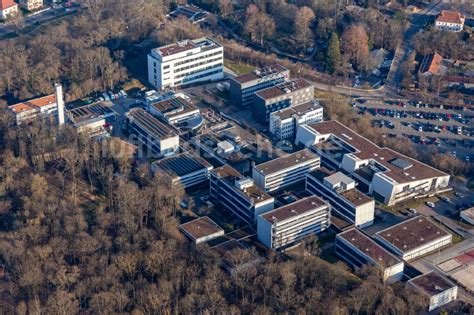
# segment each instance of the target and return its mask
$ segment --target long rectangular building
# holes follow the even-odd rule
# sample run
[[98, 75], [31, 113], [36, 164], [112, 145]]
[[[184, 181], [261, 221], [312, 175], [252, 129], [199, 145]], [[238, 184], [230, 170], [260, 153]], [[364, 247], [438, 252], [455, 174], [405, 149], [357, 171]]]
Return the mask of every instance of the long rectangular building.
[[126, 113], [127, 120], [127, 124], [132, 132], [137, 136], [137, 140], [140, 142], [153, 152], [159, 155], [167, 155], [176, 152], [179, 148], [179, 136], [175, 130], [170, 126], [160, 121], [152, 115], [140, 108], [135, 108]]
[[186, 152], [178, 155], [165, 158], [157, 161], [151, 164], [151, 168], [154, 173], [159, 172], [168, 178], [172, 185], [180, 185], [184, 188], [187, 188], [208, 182], [210, 177], [210, 172], [213, 168], [213, 166], [205, 160], [197, 155]]
[[273, 112], [293, 106], [299, 105], [311, 101], [314, 97], [314, 85], [303, 79], [294, 79], [296, 80], [287, 81], [271, 87], [256, 92], [254, 101], [253, 110], [254, 117], [261, 123], [265, 124], [269, 124], [270, 114]]
[[169, 45], [153, 49], [148, 56], [148, 81], [157, 88], [162, 89], [170, 88], [193, 83], [205, 81], [222, 79], [224, 75], [223, 54], [223, 46], [216, 41], [209, 38], [201, 38], [193, 40], [185, 40]]
[[356, 228], [353, 228], [336, 235], [335, 250], [337, 256], [338, 256], [354, 268], [359, 268], [366, 264], [370, 264], [375, 266], [381, 270], [384, 282], [392, 283], [401, 280], [403, 276], [404, 266], [404, 262], [400, 259], [389, 252], [379, 245], [368, 236]]
[[417, 258], [434, 252], [452, 243], [452, 234], [451, 234], [425, 217], [420, 215], [407, 220], [378, 232], [375, 235], [376, 240], [378, 241], [389, 250], [407, 261], [413, 260]]
[[255, 93], [263, 89], [271, 87], [284, 82], [289, 78], [290, 72], [286, 67], [276, 64], [257, 69], [252, 71], [235, 77], [230, 79], [230, 98], [233, 104], [242, 107], [249, 107], [253, 104]]
[[255, 185], [252, 179], [243, 176], [236, 170], [227, 164], [211, 171], [210, 190], [210, 196], [219, 204], [236, 215], [244, 221], [252, 223], [256, 221], [259, 214], [272, 210], [274, 207], [274, 198], [270, 196], [261, 189]]
[[267, 248], [274, 249], [286, 249], [297, 245], [301, 240], [310, 235], [320, 233], [328, 228], [330, 224], [330, 205], [326, 203], [318, 197], [313, 196], [302, 199], [287, 205], [265, 213], [260, 215], [257, 220], [258, 238]]
[[313, 194], [321, 197], [331, 204], [333, 211], [356, 226], [361, 228], [369, 226], [373, 223], [375, 208], [375, 201], [361, 192], [357, 189], [355, 181], [341, 172], [333, 172], [323, 167], [308, 174], [306, 180], [306, 190]]
[[320, 157], [307, 149], [302, 150], [286, 156], [274, 159], [264, 163], [254, 166], [252, 176], [256, 184], [267, 192], [274, 192], [296, 183], [305, 181], [306, 177], [306, 174], [320, 167]]
[[450, 179], [449, 175], [432, 167], [387, 148], [378, 146], [337, 121], [326, 121], [308, 125], [301, 125], [298, 129], [296, 140], [296, 144], [303, 145], [309, 148], [321, 156], [321, 163], [329, 169], [342, 170], [358, 181], [360, 189], [369, 193], [376, 199], [388, 205], [392, 205], [405, 200], [436, 193], [448, 188]]

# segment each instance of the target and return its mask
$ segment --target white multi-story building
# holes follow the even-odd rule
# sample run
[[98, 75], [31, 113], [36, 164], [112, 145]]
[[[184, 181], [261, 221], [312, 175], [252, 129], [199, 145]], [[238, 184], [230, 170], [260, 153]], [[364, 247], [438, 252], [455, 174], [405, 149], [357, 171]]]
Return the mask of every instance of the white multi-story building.
[[452, 243], [452, 234], [451, 234], [425, 217], [420, 215], [402, 222], [376, 233], [374, 238], [389, 250], [399, 256], [407, 262], [414, 259], [431, 253]]
[[436, 19], [435, 24], [436, 29], [441, 30], [445, 30], [455, 32], [461, 32], [463, 29], [465, 21], [465, 16], [460, 13], [455, 11], [451, 11], [443, 10], [438, 16]]
[[252, 176], [256, 185], [260, 187], [267, 192], [272, 192], [277, 191], [286, 187], [300, 182], [304, 182], [308, 173], [320, 167], [320, 157], [307, 149], [303, 149], [303, 150], [257, 165], [253, 167]]
[[358, 227], [366, 227], [373, 224], [375, 208], [375, 201], [361, 192], [356, 187], [356, 182], [351, 178], [340, 172], [334, 173], [323, 167], [308, 174], [306, 180], [306, 190], [315, 195], [319, 196], [330, 203], [332, 207], [332, 211], [335, 212], [344, 219], [354, 224]]
[[214, 167], [202, 158], [196, 155], [187, 152], [178, 155], [165, 158], [152, 163], [151, 168], [154, 173], [161, 172], [160, 176], [163, 175], [170, 179], [172, 185], [180, 185], [184, 188], [187, 188], [201, 184], [208, 184], [209, 181], [210, 172]]
[[298, 129], [295, 144], [304, 145], [320, 155], [322, 164], [332, 170], [342, 170], [353, 178], [359, 183], [358, 188], [364, 192], [371, 194], [374, 198], [388, 205], [393, 205], [404, 200], [420, 197], [440, 192], [448, 188], [450, 179], [449, 175], [432, 167], [387, 148], [382, 148], [343, 125], [337, 121], [325, 121], [320, 123], [308, 125], [301, 125]]
[[179, 136], [175, 129], [159, 120], [141, 108], [135, 108], [126, 113], [127, 123], [131, 131], [137, 136], [137, 140], [157, 155], [170, 155], [178, 151], [179, 147]]
[[423, 294], [428, 297], [429, 301], [428, 311], [430, 312], [457, 299], [458, 290], [458, 286], [449, 280], [445, 277], [436, 272], [432, 271], [431, 272], [418, 276], [408, 281], [407, 284], [413, 287], [418, 290]]
[[25, 9], [29, 11], [37, 10], [43, 7], [43, 0], [20, 0], [19, 3], [20, 6]]
[[255, 222], [258, 215], [274, 209], [274, 198], [265, 193], [262, 189], [255, 185], [252, 179], [243, 176], [236, 170], [227, 164], [211, 171], [210, 186], [210, 194], [211, 198], [226, 209], [230, 211], [246, 222]]
[[148, 81], [154, 86], [159, 89], [163, 89], [180, 86], [184, 84], [190, 84], [198, 82], [222, 79], [224, 75], [223, 56], [223, 47], [217, 42], [208, 38], [201, 38], [194, 40], [186, 40], [173, 44], [153, 49], [148, 56]]
[[13, 0], [0, 0], [0, 20], [3, 20], [16, 15], [17, 13], [18, 15], [18, 4]]
[[323, 120], [323, 108], [316, 99], [312, 101], [277, 111], [270, 114], [269, 129], [274, 138], [279, 140], [286, 139], [290, 139], [295, 137], [298, 126], [304, 124], [308, 124], [320, 122]]
[[356, 228], [353, 228], [336, 235], [335, 250], [337, 256], [338, 256], [354, 268], [359, 268], [367, 264], [374, 265], [382, 271], [382, 275], [384, 282], [392, 283], [401, 280], [403, 276], [404, 266], [404, 262], [400, 259], [390, 253], [371, 239], [371, 238]]
[[312, 196], [297, 201], [265, 213], [259, 216], [257, 222], [258, 238], [267, 248], [274, 249], [286, 249], [298, 245], [302, 239], [312, 234], [320, 233], [328, 228], [330, 224], [330, 205], [326, 203], [318, 197]]

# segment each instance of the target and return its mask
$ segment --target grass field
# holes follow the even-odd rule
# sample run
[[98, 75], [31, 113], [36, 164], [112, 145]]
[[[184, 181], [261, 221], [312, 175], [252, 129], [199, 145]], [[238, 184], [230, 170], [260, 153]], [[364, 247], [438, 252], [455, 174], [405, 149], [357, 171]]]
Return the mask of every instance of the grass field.
[[237, 73], [237, 74], [241, 74], [249, 72], [255, 69], [253, 66], [251, 66], [244, 64], [234, 62], [229, 60], [225, 60], [224, 63], [225, 67]]

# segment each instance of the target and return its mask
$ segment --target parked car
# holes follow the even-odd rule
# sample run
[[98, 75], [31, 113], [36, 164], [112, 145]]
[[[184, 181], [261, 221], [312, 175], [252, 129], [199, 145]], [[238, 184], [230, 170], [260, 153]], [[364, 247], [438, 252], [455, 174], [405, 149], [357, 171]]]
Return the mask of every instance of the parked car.
[[408, 208], [407, 210], [414, 214], [417, 214], [417, 210], [413, 208]]
[[432, 202], [426, 202], [426, 205], [431, 208], [435, 208], [435, 204]]
[[456, 197], [463, 198], [464, 196], [461, 192], [455, 191], [454, 194]]
[[449, 202], [447, 203], [451, 202], [450, 198], [446, 196], [442, 196], [438, 197], [443, 201], [446, 202]]

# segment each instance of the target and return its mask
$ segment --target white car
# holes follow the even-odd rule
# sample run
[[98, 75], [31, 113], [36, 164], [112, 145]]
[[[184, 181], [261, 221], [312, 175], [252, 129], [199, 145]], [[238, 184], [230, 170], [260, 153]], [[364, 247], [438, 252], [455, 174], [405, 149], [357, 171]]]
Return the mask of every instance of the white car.
[[431, 208], [435, 208], [435, 204], [432, 202], [426, 202], [426, 205]]
[[417, 214], [417, 210], [413, 208], [410, 208], [408, 209], [411, 213], [416, 214]]
[[444, 201], [444, 202], [448, 202], [449, 203], [451, 201], [450, 198], [449, 198], [445, 196], [440, 196], [440, 199]]

